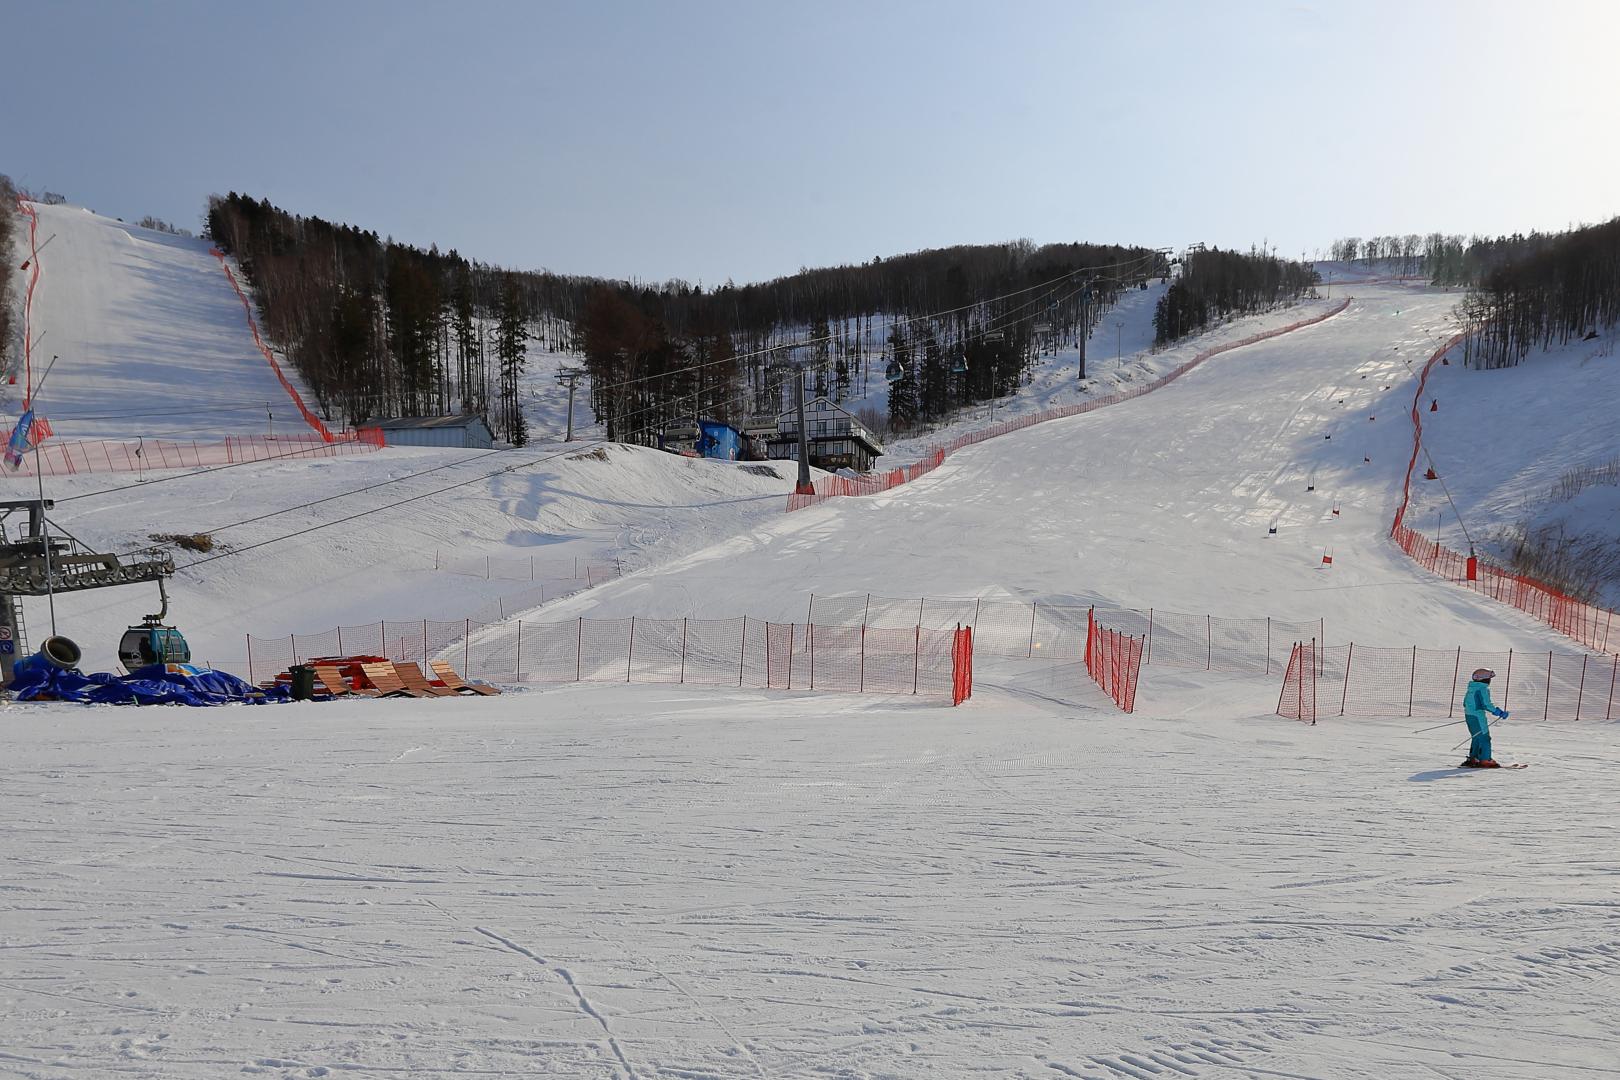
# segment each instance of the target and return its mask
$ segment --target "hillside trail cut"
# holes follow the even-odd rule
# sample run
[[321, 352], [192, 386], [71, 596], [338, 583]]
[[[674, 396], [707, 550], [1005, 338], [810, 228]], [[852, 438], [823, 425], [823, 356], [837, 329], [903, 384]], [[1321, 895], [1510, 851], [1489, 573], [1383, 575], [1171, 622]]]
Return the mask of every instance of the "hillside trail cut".
[[[710, 611], [782, 594], [876, 592], [891, 596], [954, 595], [1085, 602], [1327, 622], [1329, 640], [1417, 641], [1494, 650], [1554, 640], [1517, 614], [1445, 585], [1412, 564], [1388, 540], [1388, 518], [1398, 500], [1411, 447], [1411, 427], [1367, 418], [1399, 415], [1413, 388], [1407, 361], [1427, 358], [1445, 332], [1455, 296], [1390, 285], [1358, 286], [1351, 308], [1326, 322], [1214, 357], [1161, 391], [1084, 415], [1050, 421], [957, 451], [932, 472], [892, 491], [810, 507], [665, 566], [657, 576], [616, 582], [564, 605], [560, 614], [604, 615], [685, 612], [697, 596]], [[1299, 315], [1282, 312], [1229, 327], [1232, 338], [1296, 321]], [[1221, 340], [1212, 335], [1188, 346], [1188, 356]], [[1323, 550], [1333, 551], [1333, 565], [1324, 573]]]
[[[29, 312], [30, 334], [39, 344], [32, 359], [36, 379], [53, 355], [58, 358], [39, 407], [50, 419], [58, 439], [219, 439], [225, 436], [323, 436], [303, 415], [295, 395], [314, 400], [290, 371], [283, 379], [260, 351], [239, 298], [206, 241], [133, 226], [73, 206], [32, 203], [41, 249]], [[25, 388], [22, 380], [6, 388], [8, 409], [18, 410]]]

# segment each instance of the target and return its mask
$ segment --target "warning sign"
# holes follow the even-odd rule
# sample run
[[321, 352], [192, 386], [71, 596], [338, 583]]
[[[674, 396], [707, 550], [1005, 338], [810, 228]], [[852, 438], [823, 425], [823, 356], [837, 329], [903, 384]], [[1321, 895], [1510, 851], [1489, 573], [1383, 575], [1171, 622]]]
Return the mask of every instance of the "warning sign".
[[0, 625], [0, 640], [13, 640], [13, 629], [9, 626]]

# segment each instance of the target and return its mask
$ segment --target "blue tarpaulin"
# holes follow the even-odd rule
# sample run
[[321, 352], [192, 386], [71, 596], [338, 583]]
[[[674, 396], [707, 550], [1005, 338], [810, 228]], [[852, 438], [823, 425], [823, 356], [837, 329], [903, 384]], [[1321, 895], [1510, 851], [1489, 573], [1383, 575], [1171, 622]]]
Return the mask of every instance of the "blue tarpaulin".
[[11, 687], [17, 700], [56, 700], [100, 704], [175, 704], [199, 706], [290, 700], [290, 690], [282, 686], [268, 692], [228, 673], [185, 664], [155, 664], [140, 668], [124, 677], [102, 672], [88, 674], [43, 665], [19, 672]]

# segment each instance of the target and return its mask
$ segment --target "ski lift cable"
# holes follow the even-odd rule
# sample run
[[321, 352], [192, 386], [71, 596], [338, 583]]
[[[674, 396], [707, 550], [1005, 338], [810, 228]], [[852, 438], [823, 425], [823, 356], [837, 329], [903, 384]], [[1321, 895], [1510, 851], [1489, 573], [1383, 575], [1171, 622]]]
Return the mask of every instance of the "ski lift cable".
[[[1112, 268], [1120, 269], [1120, 277], [1104, 280], [1123, 280], [1123, 275], [1157, 256], [1149, 255], [1137, 259], [1090, 267], [1081, 267], [1044, 282], [997, 296], [978, 300], [971, 304], [930, 314], [894, 321], [891, 326], [907, 325], [948, 315], [1051, 286], [1054, 293], [1065, 282], [1079, 274]], [[596, 389], [607, 390], [697, 371], [707, 367], [791, 348], [832, 340], [832, 334], [826, 337], [811, 339], [795, 343], [789, 343], [734, 356], [705, 364], [612, 384], [606, 384]], [[135, 484], [117, 486], [67, 497], [56, 501], [62, 503], [126, 491], [156, 483], [192, 476], [198, 476], [240, 466], [262, 463], [255, 461], [243, 461], [175, 474]], [[389, 484], [435, 473], [467, 463], [463, 461], [417, 471], [382, 483], [358, 488], [347, 494], [359, 494]], [[1040, 301], [1036, 299], [991, 319], [991, 325], [1007, 325], [1013, 315]], [[310, 453], [319, 453], [323, 445], [261, 460], [269, 461], [295, 457]], [[485, 455], [511, 452], [519, 448], [513, 447], [500, 450], [487, 451]], [[623, 415], [636, 416], [660, 407], [655, 407]], [[1081, 290], [1074, 290], [1061, 299], [1066, 299]], [[741, 401], [727, 400], [726, 404], [741, 404]]]
[[[1155, 253], [1137, 259], [1077, 268], [1037, 284], [995, 296], [980, 299], [958, 307], [897, 320], [890, 323], [891, 328], [939, 318], [1062, 283], [1080, 274], [1090, 274], [1109, 269], [1131, 269], [1158, 257]], [[837, 335], [828, 334], [820, 337], [805, 338], [730, 356], [703, 364], [617, 382], [603, 384], [593, 388], [599, 392], [695, 371], [708, 367], [832, 341]]]
[[[604, 436], [572, 444], [568, 448], [544, 454], [531, 460], [517, 462], [476, 476], [464, 478], [431, 491], [419, 493], [358, 512], [187, 563], [178, 569], [190, 569], [309, 534], [317, 531], [416, 503], [480, 482], [580, 452], [582, 447], [625, 441], [624, 437], [612, 439]], [[206, 531], [216, 533], [357, 494], [363, 493], [467, 463], [463, 461], [424, 470], [225, 525]], [[701, 396], [704, 391], [700, 391], [620, 416], [635, 416], [657, 411], [668, 413], [681, 403]], [[647, 434], [657, 425], [649, 425], [624, 433], [625, 437]], [[488, 451], [475, 460], [482, 460], [497, 454], [511, 453], [516, 448]], [[740, 405], [751, 395], [739, 394], [723, 403]], [[1081, 286], [1067, 295], [1075, 295], [1086, 286]]]
[[[205, 531], [214, 532], [221, 532], [247, 524], [255, 523], [288, 513], [311, 508], [337, 499], [363, 494], [409, 480], [436, 473], [486, 459], [493, 455], [510, 453], [521, 448], [512, 447], [503, 449], [487, 451], [476, 458], [451, 463], [417, 471], [373, 484], [365, 485], [347, 491], [227, 524]], [[579, 452], [580, 447], [625, 441], [622, 439], [609, 439], [604, 436], [595, 439], [585, 440], [577, 444], [570, 444], [569, 449], [549, 453], [527, 461], [521, 461], [494, 471], [465, 479], [432, 492], [417, 494], [401, 500], [326, 523], [327, 524], [338, 524], [388, 509], [395, 506], [401, 506], [426, 498], [430, 498], [445, 492], [522, 468], [531, 467], [562, 456]], [[619, 415], [617, 419], [633, 418], [655, 412], [667, 413], [683, 402], [694, 401], [705, 392], [699, 390], [684, 396]], [[277, 542], [274, 538], [266, 541], [240, 548], [186, 564], [186, 566], [195, 566]], [[1041, 288], [1068, 280], [1080, 271], [1075, 271], [1029, 289], [1025, 289], [978, 303], [987, 303], [997, 299], [1029, 292], [1034, 288]], [[991, 322], [1008, 325], [1017, 312], [1041, 302], [1044, 297], [1020, 306], [1009, 313], [1004, 313]], [[211, 472], [241, 464], [253, 464], [251, 461], [205, 470], [200, 470], [159, 479], [176, 479], [182, 476], [195, 476], [205, 472]], [[654, 425], [650, 425], [624, 433], [628, 438], [649, 433]], [[83, 498], [118, 490], [127, 490], [131, 487], [140, 485], [128, 485], [122, 488], [108, 489], [71, 498]], [[749, 395], [739, 394], [723, 403], [741, 405]], [[283, 539], [305, 534], [313, 529], [325, 527], [325, 524], [288, 534]], [[1065, 295], [1062, 299], [1066, 299], [1083, 290], [1087, 286], [1081, 286]], [[918, 317], [913, 319], [905, 320], [907, 324], [919, 321], [925, 317]], [[1055, 292], [1059, 284], [1050, 291]], [[59, 500], [65, 502], [70, 499]]]
[[[532, 460], [519, 462], [477, 476], [465, 478], [428, 492], [419, 493], [345, 516], [316, 524], [311, 526], [184, 564], [176, 569], [190, 569], [321, 530], [422, 501], [466, 486], [582, 451], [580, 447], [624, 441], [620, 439], [609, 439], [604, 436], [546, 454]], [[207, 531], [212, 533], [225, 531], [231, 528], [346, 496], [336, 495]], [[412, 477], [401, 477], [345, 494], [354, 494], [382, 487]], [[631, 437], [651, 432], [653, 425], [625, 433]], [[411, 475], [420, 476], [436, 470], [425, 470]], [[725, 404], [740, 403], [740, 396]], [[510, 451], [493, 451], [490, 453], [505, 453]]]
[[[153, 484], [210, 474], [242, 466], [289, 459], [323, 452], [329, 444], [321, 443], [295, 451], [262, 459], [237, 462], [178, 473], [130, 484], [117, 486], [57, 499], [61, 503], [148, 487]], [[364, 493], [394, 484], [484, 460], [492, 455], [512, 453], [525, 448], [507, 447], [485, 451], [475, 457], [418, 470], [387, 480], [355, 488], [349, 491], [267, 514], [252, 520], [262, 520], [277, 514], [305, 508], [351, 495]], [[702, 395], [701, 390], [670, 401], [621, 414], [619, 419], [639, 417]], [[743, 394], [715, 404], [743, 405]], [[579, 441], [577, 445], [592, 445], [615, 440], [599, 439]], [[644, 434], [648, 428], [631, 431], [629, 435]], [[234, 526], [224, 526], [219, 531]]]
[[[362, 494], [388, 486], [481, 461], [493, 455], [511, 453], [522, 448], [511, 447], [487, 451], [477, 457], [414, 471], [385, 481], [359, 487], [333, 495], [223, 526], [211, 531], [224, 531], [239, 525], [262, 521], [280, 514], [308, 508], [348, 496]], [[315, 446], [257, 461], [244, 461], [173, 474], [129, 485], [122, 485], [58, 499], [58, 503], [63, 503], [146, 487], [152, 484], [202, 475], [242, 466], [292, 458], [323, 451], [325, 444]], [[621, 414], [616, 419], [631, 419], [661, 410], [666, 411], [677, 403], [697, 398], [702, 391], [670, 401]], [[987, 325], [993, 327], [1010, 325], [1017, 313], [1040, 302], [1047, 297], [1041, 297], [994, 317]], [[739, 395], [722, 403], [729, 405], [744, 405], [747, 395]], [[1059, 304], [1080, 292], [1088, 286], [1082, 285], [1059, 298]], [[586, 446], [613, 441], [603, 438], [584, 441], [578, 444]], [[626, 433], [630, 435], [645, 434], [650, 429], [644, 428]], [[1061, 283], [1074, 275], [1070, 274], [1054, 280]], [[525, 464], [536, 464], [550, 458], [544, 457]], [[905, 322], [919, 321], [923, 316]], [[996, 298], [978, 303], [990, 303]], [[1050, 290], [1055, 293], [1060, 285]]]
[[[571, 445], [567, 448], [542, 455], [532, 460], [518, 462], [477, 476], [469, 477], [430, 491], [416, 494], [342, 517], [322, 522], [285, 534], [185, 563], [177, 569], [191, 569], [325, 529], [419, 502], [492, 478], [580, 452], [582, 447], [624, 441], [603, 436]], [[285, 513], [382, 487], [418, 476], [443, 470], [442, 466], [358, 489], [220, 527], [209, 531], [221, 532], [239, 525], [259, 521]], [[701, 390], [666, 403], [648, 407], [640, 412], [669, 411], [678, 403], [701, 395]], [[650, 432], [655, 425], [649, 425], [624, 434], [631, 437]], [[740, 394], [728, 400], [724, 404], [741, 404], [747, 395]], [[507, 453], [511, 450], [500, 450], [489, 454]]]

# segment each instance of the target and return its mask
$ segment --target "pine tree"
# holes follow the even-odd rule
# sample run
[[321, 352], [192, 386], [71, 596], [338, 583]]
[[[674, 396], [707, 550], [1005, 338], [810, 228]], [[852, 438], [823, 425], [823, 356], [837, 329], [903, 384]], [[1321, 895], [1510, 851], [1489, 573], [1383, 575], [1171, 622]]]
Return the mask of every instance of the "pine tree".
[[902, 330], [897, 326], [892, 330], [889, 340], [892, 360], [901, 366], [900, 378], [890, 383], [888, 401], [889, 429], [891, 434], [910, 431], [916, 424], [918, 417], [917, 389], [909, 345]]
[[814, 374], [815, 395], [820, 396], [828, 396], [833, 392], [832, 375], [830, 360], [831, 350], [831, 331], [825, 314], [819, 314], [811, 324], [812, 354], [811, 364]]
[[460, 411], [464, 414], [483, 411], [481, 387], [474, 387], [474, 377], [479, 340], [474, 321], [473, 288], [469, 269], [464, 262], [457, 273], [451, 297], [451, 322], [457, 357], [457, 381], [460, 397]]
[[522, 412], [518, 381], [525, 367], [526, 355], [525, 344], [529, 337], [515, 280], [507, 277], [502, 292], [496, 330], [496, 352], [499, 365], [499, 394], [500, 426], [507, 441], [516, 447], [527, 444], [527, 424]]
[[949, 410], [949, 372], [942, 348], [931, 328], [925, 334], [919, 383], [919, 413], [925, 419], [932, 420], [942, 417]]

